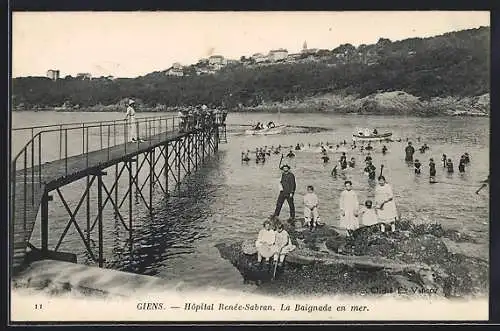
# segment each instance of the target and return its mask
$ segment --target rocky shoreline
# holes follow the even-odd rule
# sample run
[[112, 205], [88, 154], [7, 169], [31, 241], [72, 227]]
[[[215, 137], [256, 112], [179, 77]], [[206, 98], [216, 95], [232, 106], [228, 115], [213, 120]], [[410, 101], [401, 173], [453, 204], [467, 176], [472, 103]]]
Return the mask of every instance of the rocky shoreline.
[[[279, 102], [268, 102], [252, 107], [240, 106], [229, 111], [234, 112], [275, 112], [279, 111], [285, 113], [322, 113], [376, 115], [428, 116], [461, 116], [488, 117], [490, 113], [490, 94], [471, 97], [437, 97], [425, 100], [402, 91], [392, 91], [373, 94], [362, 98], [354, 95], [328, 94], [310, 97], [302, 100]], [[15, 111], [37, 111], [52, 110], [64, 112], [123, 112], [126, 108], [126, 101], [121, 100], [118, 104], [104, 105], [99, 104], [89, 107], [61, 107], [49, 108], [40, 106], [27, 109], [14, 108]], [[141, 100], [137, 100], [138, 112], [176, 112], [187, 107], [182, 106], [168, 107], [164, 105], [157, 105], [153, 107], [147, 107]]]
[[472, 97], [436, 97], [429, 100], [425, 100], [402, 91], [392, 91], [373, 94], [362, 98], [354, 95], [328, 94], [308, 98], [301, 101], [290, 101], [282, 103], [266, 103], [253, 107], [245, 107], [244, 110], [251, 112], [267, 111], [275, 112], [279, 110], [282, 112], [293, 112], [297, 113], [306, 112], [315, 112], [349, 114], [384, 115], [405, 115], [428, 116], [471, 116], [488, 117], [490, 113], [490, 95], [488, 94]]
[[271, 279], [273, 265], [266, 266], [256, 263], [256, 256], [243, 254], [241, 242], [226, 242], [216, 245], [222, 257], [228, 260], [240, 271], [244, 280], [258, 282], [258, 292], [279, 295], [324, 294], [373, 295], [392, 295], [403, 296], [430, 295], [447, 298], [475, 296], [485, 295], [488, 290], [488, 265], [487, 256], [478, 257], [468, 256], [457, 250], [456, 246], [464, 245], [469, 248], [478, 245], [473, 238], [457, 231], [443, 229], [439, 224], [417, 224], [407, 221], [398, 222], [396, 231], [383, 233], [373, 228], [365, 228], [350, 238], [343, 237], [333, 228], [325, 226], [312, 232], [287, 224], [286, 228], [297, 248], [287, 256], [285, 267], [278, 270], [275, 280]]

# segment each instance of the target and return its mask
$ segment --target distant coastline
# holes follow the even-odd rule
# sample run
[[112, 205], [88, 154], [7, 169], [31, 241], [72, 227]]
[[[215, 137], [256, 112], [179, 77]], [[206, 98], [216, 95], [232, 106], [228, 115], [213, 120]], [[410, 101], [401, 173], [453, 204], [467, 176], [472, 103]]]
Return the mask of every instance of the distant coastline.
[[[436, 116], [456, 116], [489, 117], [490, 113], [490, 94], [485, 94], [474, 97], [438, 97], [425, 100], [401, 91], [392, 91], [373, 94], [363, 98], [352, 95], [327, 94], [311, 97], [295, 102], [270, 102], [250, 107], [244, 106], [230, 109], [230, 112], [247, 112], [251, 113], [270, 112], [297, 113], [323, 113], [369, 115], [403, 115], [431, 117]], [[49, 111], [72, 112], [124, 112], [127, 106], [120, 104], [98, 105], [88, 107], [71, 108], [67, 107], [34, 107], [30, 109], [14, 109], [14, 111]], [[154, 108], [139, 104], [137, 112], [175, 112], [188, 107], [180, 106], [168, 107], [164, 105], [158, 105]]]

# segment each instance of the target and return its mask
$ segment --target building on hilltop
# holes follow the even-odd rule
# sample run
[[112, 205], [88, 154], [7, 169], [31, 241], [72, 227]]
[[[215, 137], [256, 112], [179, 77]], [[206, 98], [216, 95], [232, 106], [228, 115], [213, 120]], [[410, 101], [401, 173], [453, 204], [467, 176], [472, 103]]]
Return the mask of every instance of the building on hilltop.
[[268, 55], [268, 57], [269, 61], [274, 62], [281, 61], [285, 60], [288, 56], [288, 51], [285, 49], [278, 49], [276, 50], [271, 50]]
[[256, 53], [251, 56], [251, 59], [256, 63], [260, 63], [264, 62], [268, 60], [267, 56], [266, 56], [261, 53]]
[[219, 55], [214, 55], [209, 57], [208, 62], [209, 65], [225, 65], [226, 63], [226, 61], [223, 56]]
[[172, 68], [176, 69], [178, 70], [183, 68], [183, 66], [178, 62], [176, 62], [172, 64]]
[[60, 77], [60, 72], [59, 70], [55, 70], [51, 69], [47, 71], [47, 77], [54, 81], [59, 79]]
[[89, 73], [78, 73], [76, 76], [77, 79], [87, 80], [86, 79], [90, 80], [92, 79], [92, 75]]
[[165, 74], [169, 76], [175, 76], [180, 77], [184, 76], [184, 73], [181, 66], [181, 68], [176, 68], [173, 66], [171, 67], [165, 71]]

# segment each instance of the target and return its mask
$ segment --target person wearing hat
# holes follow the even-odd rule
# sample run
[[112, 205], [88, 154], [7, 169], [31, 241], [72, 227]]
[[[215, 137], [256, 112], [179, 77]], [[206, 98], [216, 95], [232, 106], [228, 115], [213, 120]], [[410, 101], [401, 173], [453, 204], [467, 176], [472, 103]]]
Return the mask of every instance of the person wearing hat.
[[293, 199], [296, 188], [296, 183], [294, 174], [290, 172], [290, 166], [286, 164], [281, 167], [282, 173], [280, 184], [280, 192], [277, 200], [276, 207], [273, 217], [278, 217], [280, 213], [283, 204], [286, 199], [289, 206], [290, 214], [290, 219], [293, 220], [295, 219], [295, 208]]
[[128, 106], [126, 112], [126, 117], [125, 119], [128, 123], [129, 136], [131, 137], [131, 141], [136, 142], [138, 138], [137, 135], [137, 130], [135, 116], [135, 112], [134, 105], [135, 107], [135, 102], [133, 99], [129, 99], [128, 104]]

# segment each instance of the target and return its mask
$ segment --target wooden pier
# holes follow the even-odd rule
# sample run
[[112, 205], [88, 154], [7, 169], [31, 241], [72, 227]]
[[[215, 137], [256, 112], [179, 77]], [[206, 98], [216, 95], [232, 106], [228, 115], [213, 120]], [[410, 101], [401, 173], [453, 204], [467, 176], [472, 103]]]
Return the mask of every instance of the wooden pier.
[[[128, 142], [127, 125], [123, 125], [123, 121], [85, 124], [42, 130], [33, 137], [13, 161], [11, 180], [10, 264], [12, 273], [18, 272], [25, 264], [28, 250], [36, 251], [38, 256], [43, 258], [54, 257], [71, 225], [76, 228], [89, 254], [99, 266], [103, 267], [103, 221], [102, 212], [109, 201], [116, 215], [132, 238], [132, 191], [140, 196], [149, 211], [153, 211], [153, 189], [159, 186], [165, 195], [169, 195], [169, 181], [179, 188], [184, 177], [194, 172], [213, 154], [217, 153], [219, 141], [226, 141], [225, 124], [215, 121], [197, 128], [185, 129], [179, 119], [171, 117], [139, 120], [136, 124], [139, 136], [147, 140], [138, 142]], [[53, 196], [52, 192], [58, 195], [68, 213], [69, 221], [55, 248], [48, 248], [49, 229], [48, 208]], [[42, 136], [54, 132], [67, 139], [60, 146], [59, 159], [41, 163], [43, 153]], [[86, 179], [86, 188], [75, 210], [71, 210], [59, 188], [82, 179]], [[82, 152], [76, 155], [68, 156], [68, 131], [82, 130]], [[90, 187], [96, 183], [98, 188], [97, 219], [92, 221], [89, 210], [90, 206], [89, 193]], [[29, 242], [36, 222], [39, 211], [41, 223], [41, 247], [36, 247]], [[100, 131], [100, 148], [89, 152], [89, 131], [96, 128]], [[87, 228], [83, 232], [76, 220], [76, 215], [87, 198], [86, 214]], [[115, 171], [113, 187], [107, 188], [102, 179], [108, 173], [104, 170], [113, 167]], [[119, 196], [117, 186], [121, 177], [128, 177], [128, 189]], [[111, 131], [116, 132], [116, 126], [124, 127], [125, 139], [120, 143], [115, 136], [110, 136]], [[141, 184], [138, 174], [143, 169], [149, 172], [147, 178]], [[98, 251], [96, 255], [90, 244], [91, 240], [98, 243]], [[142, 193], [147, 185], [149, 189], [149, 201]], [[121, 207], [128, 198], [128, 210], [124, 212]], [[91, 239], [92, 231], [97, 228], [97, 240]], [[107, 130], [107, 144], [102, 144]], [[159, 173], [156, 166], [164, 164]], [[60, 151], [65, 146], [65, 153]], [[140, 129], [142, 122], [144, 129]]]

